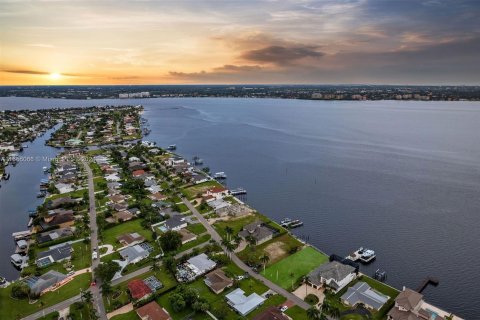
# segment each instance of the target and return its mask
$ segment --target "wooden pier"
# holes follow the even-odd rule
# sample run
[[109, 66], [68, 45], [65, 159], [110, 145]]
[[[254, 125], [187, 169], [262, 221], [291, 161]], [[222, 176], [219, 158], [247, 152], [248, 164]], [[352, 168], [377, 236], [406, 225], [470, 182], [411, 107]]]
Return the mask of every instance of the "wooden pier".
[[418, 293], [422, 293], [428, 285], [438, 286], [439, 282], [439, 280], [435, 278], [429, 277], [427, 277], [416, 290]]

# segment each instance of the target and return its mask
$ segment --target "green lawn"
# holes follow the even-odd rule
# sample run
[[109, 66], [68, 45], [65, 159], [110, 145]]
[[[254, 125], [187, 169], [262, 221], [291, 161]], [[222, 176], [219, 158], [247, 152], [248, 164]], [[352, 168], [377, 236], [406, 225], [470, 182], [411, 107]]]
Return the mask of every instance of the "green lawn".
[[[303, 245], [302, 243], [288, 233], [285, 233], [255, 247], [254, 252], [250, 249], [245, 249], [237, 255], [243, 260], [247, 261], [250, 255], [254, 256], [257, 263], [261, 263], [260, 259], [264, 254], [268, 254], [270, 258], [269, 262], [267, 263], [267, 267], [276, 263], [281, 260], [286, 258], [293, 252], [300, 249]], [[269, 248], [275, 248], [275, 256], [269, 253]], [[279, 249], [284, 251], [282, 254], [279, 254]]]
[[259, 214], [254, 214], [252, 215], [248, 215], [248, 216], [237, 219], [233, 219], [226, 221], [219, 221], [217, 222], [213, 225], [219, 234], [224, 238], [226, 238], [226, 233], [225, 228], [228, 226], [233, 229], [233, 233], [234, 235], [241, 231], [242, 230], [244, 226], [257, 220], [268, 221], [270, 221], [265, 217]]
[[80, 270], [91, 266], [91, 252], [90, 241], [87, 245], [81, 241], [82, 242], [77, 242], [71, 245], [74, 251], [72, 255], [72, 265], [74, 266], [74, 270]]
[[41, 320], [57, 320], [59, 317], [59, 312], [57, 311], [50, 313], [38, 319]]
[[187, 243], [186, 243], [180, 247], [177, 251], [178, 252], [182, 252], [192, 248], [198, 245], [206, 242], [210, 240], [211, 236], [210, 234], [204, 234], [196, 239]]
[[297, 282], [302, 277], [320, 265], [328, 261], [328, 256], [321, 253], [312, 247], [307, 247], [267, 268], [262, 274], [268, 279], [286, 289], [291, 289], [293, 283]]
[[121, 247], [117, 241], [117, 237], [123, 234], [137, 232], [146, 238], [147, 241], [152, 241], [152, 234], [151, 230], [143, 228], [141, 224], [142, 219], [137, 219], [119, 224], [111, 228], [107, 229], [102, 232], [102, 244], [110, 244], [117, 248]]
[[308, 319], [306, 311], [301, 308], [300, 307], [295, 305], [287, 310], [285, 313], [287, 315], [291, 318], [297, 320], [306, 320]]
[[206, 228], [200, 223], [196, 223], [187, 226], [187, 230], [188, 230], [193, 233], [197, 235], [201, 234], [205, 232], [206, 232]]
[[115, 316], [109, 319], [112, 320], [138, 320], [140, 319], [136, 313], [135, 310], [132, 310], [132, 311], [122, 314]]
[[255, 316], [259, 314], [268, 308], [272, 306], [279, 306], [283, 304], [286, 300], [286, 298], [281, 295], [277, 294], [275, 294], [267, 299], [262, 305], [247, 315], [248, 319], [252, 319]]
[[14, 319], [28, 315], [36, 312], [47, 307], [58, 303], [79, 294], [81, 288], [86, 290], [89, 286], [91, 281], [91, 273], [85, 273], [78, 276], [73, 280], [55, 291], [47, 293], [41, 296], [37, 302], [33, 304], [29, 304], [28, 299], [24, 300], [15, 300], [10, 297], [11, 291], [11, 287], [0, 289], [0, 319]]
[[202, 183], [183, 189], [182, 192], [188, 199], [192, 199], [195, 198], [198, 193], [203, 193], [207, 190], [213, 187], [218, 186], [222, 186], [221, 184], [216, 181], [208, 181], [203, 183]]

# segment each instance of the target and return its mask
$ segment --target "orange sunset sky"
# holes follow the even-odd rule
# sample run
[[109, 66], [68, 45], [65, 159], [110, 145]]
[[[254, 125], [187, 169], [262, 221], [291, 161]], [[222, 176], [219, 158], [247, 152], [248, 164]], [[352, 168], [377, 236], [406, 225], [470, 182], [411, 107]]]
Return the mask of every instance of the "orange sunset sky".
[[190, 83], [340, 83], [479, 84], [480, 21], [479, 16], [480, 1], [403, 1], [363, 0], [327, 1], [0, 1], [0, 85], [100, 84], [167, 84]]

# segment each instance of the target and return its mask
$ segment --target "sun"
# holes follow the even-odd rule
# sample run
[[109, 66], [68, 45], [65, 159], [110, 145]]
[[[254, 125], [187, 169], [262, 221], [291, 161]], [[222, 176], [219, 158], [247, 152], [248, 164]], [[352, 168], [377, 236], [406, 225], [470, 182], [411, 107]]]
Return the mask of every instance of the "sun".
[[49, 77], [51, 78], [49, 79], [56, 80], [57, 80], [61, 78], [61, 74], [59, 73], [50, 73]]

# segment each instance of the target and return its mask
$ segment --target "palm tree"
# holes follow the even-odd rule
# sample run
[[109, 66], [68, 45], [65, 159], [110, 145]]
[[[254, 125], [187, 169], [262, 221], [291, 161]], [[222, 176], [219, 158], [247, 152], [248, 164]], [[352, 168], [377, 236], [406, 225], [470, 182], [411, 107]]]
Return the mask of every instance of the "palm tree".
[[230, 226], [226, 226], [225, 229], [226, 232], [228, 236], [227, 239], [230, 240], [230, 236], [232, 235], [233, 231], [233, 230]]
[[155, 259], [153, 262], [152, 267], [151, 265], [150, 270], [156, 273], [156, 272], [160, 270], [160, 265], [159, 265], [157, 260]]
[[329, 301], [330, 300], [325, 299], [324, 300], [321, 307], [322, 313], [330, 314], [333, 308], [334, 308]]
[[307, 318], [311, 320], [316, 320], [320, 319], [322, 313], [316, 307], [312, 306], [306, 311], [307, 313]]
[[102, 294], [106, 296], [108, 302], [110, 305], [109, 297], [113, 290], [112, 289], [111, 283], [109, 281], [105, 281], [107, 282], [102, 283], [101, 287], [102, 291]]
[[264, 266], [263, 265], [264, 269], [264, 273], [265, 272], [266, 264], [269, 262], [270, 258], [268, 255], [269, 254], [264, 253], [264, 254], [260, 259], [262, 262]]
[[92, 300], [93, 299], [93, 295], [90, 291], [86, 290], [87, 291], [82, 291], [81, 296], [81, 300], [84, 301], [85, 299], [85, 302], [90, 303]]

